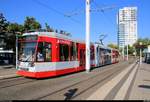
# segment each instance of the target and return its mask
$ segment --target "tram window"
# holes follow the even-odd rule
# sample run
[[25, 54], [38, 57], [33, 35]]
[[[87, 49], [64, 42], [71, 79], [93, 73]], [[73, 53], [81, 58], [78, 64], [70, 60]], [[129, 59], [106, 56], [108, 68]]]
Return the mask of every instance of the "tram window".
[[84, 65], [83, 64], [83, 56], [82, 58], [83, 54], [83, 52], [84, 51], [80, 50], [80, 66]]
[[51, 44], [47, 43], [45, 43], [45, 61], [51, 61], [52, 59], [52, 57], [51, 52], [52, 52], [51, 48]]
[[42, 42], [40, 43], [38, 43], [37, 56], [37, 60], [38, 62], [43, 61], [44, 61], [44, 47]]
[[72, 43], [72, 44], [70, 52], [71, 56], [71, 61], [72, 61], [77, 59], [77, 52], [76, 43]]
[[37, 61], [39, 62], [43, 61], [47, 62], [52, 61], [52, 56], [51, 52], [52, 52], [51, 44], [46, 42], [42, 42], [38, 44], [37, 57]]
[[73, 55], [73, 48], [74, 48], [72, 44], [70, 52], [71, 57], [71, 61], [73, 61], [74, 60]]
[[69, 46], [64, 44], [60, 44], [59, 54], [60, 56], [60, 61], [68, 61], [69, 59]]
[[76, 58], [78, 61], [78, 42], [76, 45]]
[[90, 50], [90, 59], [93, 60], [94, 58], [94, 49], [92, 47]]

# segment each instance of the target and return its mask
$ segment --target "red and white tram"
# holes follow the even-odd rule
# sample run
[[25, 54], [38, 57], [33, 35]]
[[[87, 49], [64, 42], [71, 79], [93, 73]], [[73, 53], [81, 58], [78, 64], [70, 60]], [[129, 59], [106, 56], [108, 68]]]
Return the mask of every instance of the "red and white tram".
[[[19, 54], [18, 63], [17, 68], [18, 66], [17, 74], [24, 76], [36, 78], [43, 78], [61, 75], [69, 73], [76, 72], [83, 70], [85, 70], [85, 43], [84, 41], [74, 40], [67, 36], [62, 34], [58, 34], [54, 32], [32, 32], [30, 33], [24, 33], [20, 39], [18, 44], [19, 48]], [[101, 66], [100, 65], [101, 63], [105, 64], [109, 64], [107, 62], [108, 58], [111, 64], [111, 51], [110, 51], [106, 48], [96, 48], [99, 50], [96, 50], [95, 44], [91, 43], [91, 58], [91, 67]], [[97, 60], [99, 56], [100, 60], [102, 55], [103, 57], [103, 62], [99, 63], [99, 66]], [[101, 54], [96, 57], [97, 53]], [[96, 51], [100, 51], [101, 52], [96, 52]]]
[[118, 59], [119, 55], [119, 51], [115, 49], [112, 49], [112, 64], [120, 62], [119, 61], [119, 57]]
[[[82, 41], [73, 40], [69, 38], [69, 37], [62, 34], [57, 34], [54, 32], [35, 32], [31, 33], [27, 33], [23, 34], [23, 36], [21, 40], [19, 40], [19, 58], [18, 69], [17, 74], [25, 76], [38, 78], [42, 78], [60, 75], [68, 73], [80, 71], [85, 69], [85, 43]], [[91, 50], [91, 60], [94, 60], [93, 50]], [[91, 66], [94, 66], [94, 63], [92, 63]], [[93, 49], [93, 45], [92, 44], [91, 49]]]

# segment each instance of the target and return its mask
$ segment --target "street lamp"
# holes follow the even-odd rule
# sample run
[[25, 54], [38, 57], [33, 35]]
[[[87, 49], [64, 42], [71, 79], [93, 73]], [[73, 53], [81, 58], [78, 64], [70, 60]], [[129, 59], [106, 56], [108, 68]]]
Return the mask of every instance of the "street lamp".
[[86, 72], [89, 73], [90, 71], [90, 0], [86, 0]]
[[124, 49], [125, 51], [125, 47], [124, 44], [122, 48], [123, 60], [125, 60], [125, 54]]
[[18, 66], [18, 38], [21, 33], [22, 32], [16, 32], [16, 69], [18, 69], [17, 64]]
[[142, 42], [139, 43], [140, 47], [140, 64], [142, 64], [142, 49], [141, 45], [142, 47]]

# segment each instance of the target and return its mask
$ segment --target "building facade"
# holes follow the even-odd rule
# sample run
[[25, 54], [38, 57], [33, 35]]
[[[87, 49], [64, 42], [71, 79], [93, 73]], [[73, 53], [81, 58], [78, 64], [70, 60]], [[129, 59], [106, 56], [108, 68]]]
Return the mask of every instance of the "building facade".
[[137, 7], [125, 7], [121, 9], [119, 9], [119, 11], [117, 19], [118, 23], [117, 21], [118, 27], [118, 44], [119, 48], [121, 48], [127, 45], [128, 45], [132, 46], [137, 40], [138, 37], [137, 32]]

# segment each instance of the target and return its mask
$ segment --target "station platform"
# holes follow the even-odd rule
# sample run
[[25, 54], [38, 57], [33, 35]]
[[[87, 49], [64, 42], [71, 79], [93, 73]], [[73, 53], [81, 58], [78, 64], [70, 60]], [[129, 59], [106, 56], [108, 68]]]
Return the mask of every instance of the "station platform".
[[[130, 67], [126, 69], [120, 73], [115, 77], [113, 79], [106, 83], [102, 86], [98, 88], [97, 89], [96, 91], [89, 96], [86, 100], [150, 100], [150, 64], [143, 63], [141, 64], [139, 63], [134, 67], [133, 68], [129, 66]], [[131, 70], [128, 69], [132, 68], [131, 69]]]
[[139, 67], [137, 72], [135, 80], [133, 85], [132, 88], [130, 95], [129, 100], [150, 100], [150, 64], [142, 63]]

